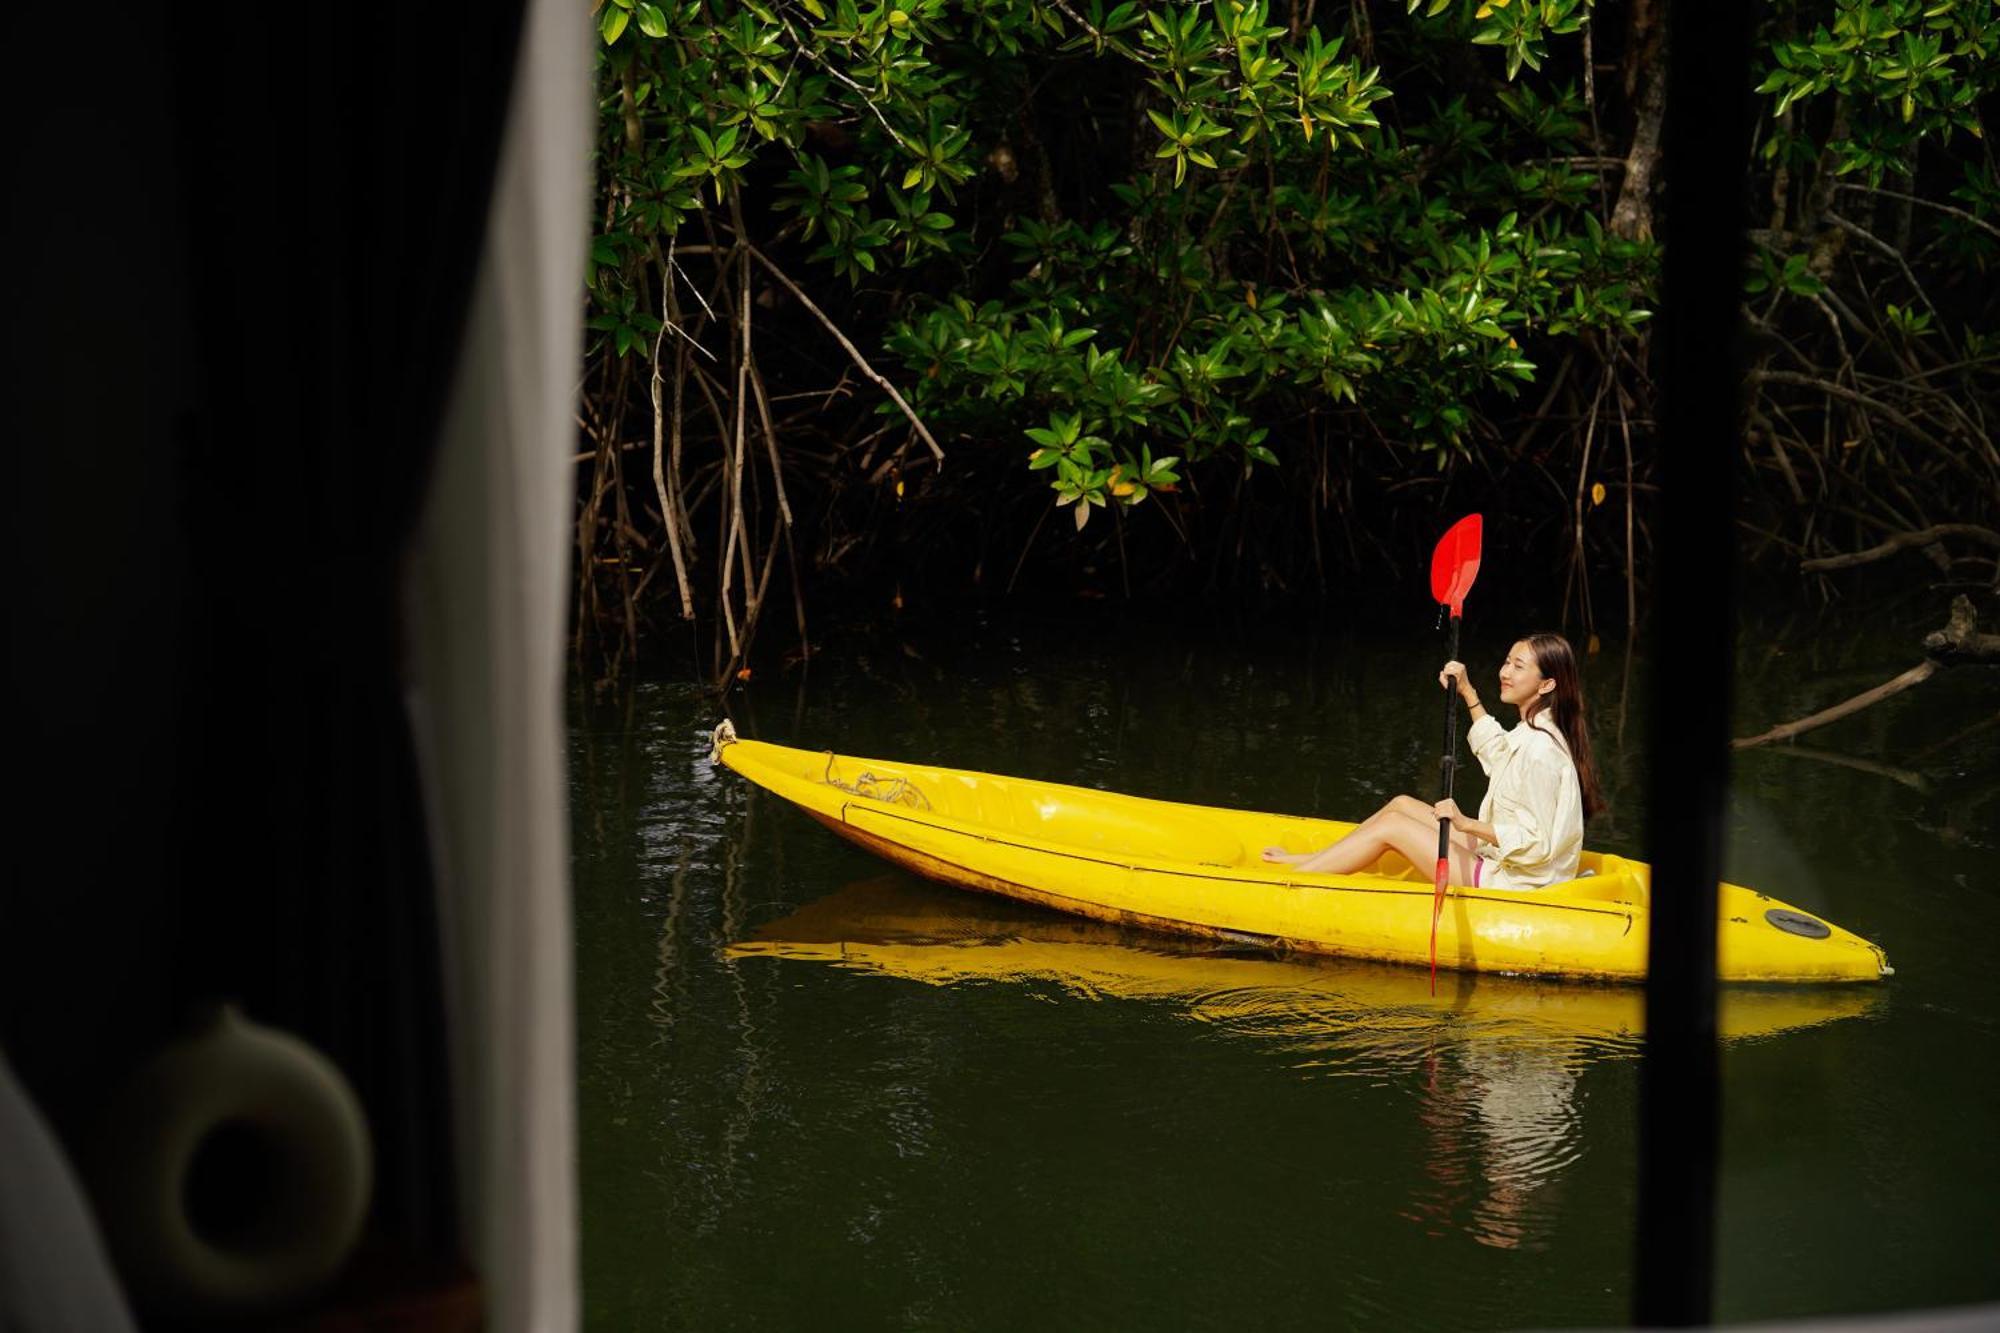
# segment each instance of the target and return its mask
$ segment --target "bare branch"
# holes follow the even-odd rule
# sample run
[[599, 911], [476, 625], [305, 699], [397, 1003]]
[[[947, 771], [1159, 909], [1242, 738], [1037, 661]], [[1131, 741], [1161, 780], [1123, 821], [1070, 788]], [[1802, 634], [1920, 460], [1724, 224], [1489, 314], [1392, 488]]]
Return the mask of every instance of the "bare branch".
[[1850, 568], [1878, 561], [1910, 547], [1923, 547], [1949, 536], [1970, 537], [2000, 548], [2000, 533], [1975, 524], [1940, 524], [1919, 530], [1900, 533], [1875, 546], [1861, 551], [1805, 561], [1801, 566], [1802, 572], [1823, 572]]
[[1858, 225], [1847, 220], [1829, 210], [1824, 216], [1827, 221], [1861, 240], [1889, 258], [1899, 266], [1914, 292], [1938, 323], [1938, 330], [1950, 339], [1943, 320], [1901, 252]]
[[2000, 229], [1970, 213], [1958, 208], [1904, 193], [1867, 186], [1852, 182], [1839, 182], [1836, 188], [1893, 198], [1920, 205], [1958, 217], [2000, 238]]
[[893, 384], [874, 369], [858, 349], [808, 295], [757, 248], [746, 241], [743, 247], [823, 324], [853, 360], [858, 368], [889, 395], [927, 445], [941, 468], [944, 459], [944, 453], [931, 434]]
[[[685, 556], [682, 548], [679, 517], [667, 483], [666, 464], [668, 430], [662, 392], [661, 355], [665, 328], [674, 327], [675, 312], [672, 296], [672, 273], [655, 244], [654, 251], [661, 280], [661, 310], [662, 330], [652, 346], [649, 386], [653, 415], [652, 476], [659, 501], [679, 591], [683, 619], [692, 621], [695, 615]], [[677, 473], [681, 424], [681, 403], [684, 374], [676, 373], [672, 430]]]
[[[1898, 426], [1912, 438], [1933, 448], [1955, 467], [1978, 480], [1985, 481], [1959, 453], [1931, 434], [1906, 415], [1879, 399], [1814, 376], [1774, 370], [1754, 370], [1745, 377], [1754, 382], [1781, 383], [1816, 389], [1828, 395], [1860, 406]], [[1991, 450], [1990, 441], [1985, 446]]]

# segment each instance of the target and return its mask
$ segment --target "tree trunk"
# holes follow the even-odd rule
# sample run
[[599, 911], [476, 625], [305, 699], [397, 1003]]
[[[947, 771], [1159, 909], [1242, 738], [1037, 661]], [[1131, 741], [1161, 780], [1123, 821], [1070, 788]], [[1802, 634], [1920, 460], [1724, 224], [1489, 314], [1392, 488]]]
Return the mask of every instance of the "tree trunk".
[[1665, 110], [1665, 61], [1668, 37], [1663, 16], [1649, 0], [1640, 0], [1634, 5], [1625, 55], [1623, 77], [1627, 93], [1635, 108], [1636, 122], [1619, 195], [1610, 222], [1612, 232], [1628, 239], [1651, 239], [1653, 232], [1652, 192], [1661, 154], [1661, 131]]

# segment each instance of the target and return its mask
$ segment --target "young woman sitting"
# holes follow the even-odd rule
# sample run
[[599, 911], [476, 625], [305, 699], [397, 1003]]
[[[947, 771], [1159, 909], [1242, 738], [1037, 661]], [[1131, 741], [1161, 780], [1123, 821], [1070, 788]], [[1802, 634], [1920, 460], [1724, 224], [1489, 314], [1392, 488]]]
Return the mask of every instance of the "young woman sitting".
[[1466, 738], [1490, 781], [1477, 818], [1466, 817], [1451, 798], [1431, 803], [1409, 795], [1397, 796], [1338, 841], [1314, 853], [1291, 853], [1277, 846], [1265, 849], [1262, 859], [1320, 873], [1359, 873], [1392, 849], [1420, 868], [1435, 864], [1439, 817], [1451, 820], [1449, 882], [1455, 885], [1530, 890], [1577, 876], [1584, 822], [1604, 806], [1592, 758], [1575, 656], [1566, 638], [1541, 632], [1514, 643], [1499, 671], [1499, 701], [1519, 710], [1521, 721], [1509, 731], [1488, 714], [1459, 661], [1448, 662], [1439, 674], [1440, 685], [1456, 688], [1473, 721]]

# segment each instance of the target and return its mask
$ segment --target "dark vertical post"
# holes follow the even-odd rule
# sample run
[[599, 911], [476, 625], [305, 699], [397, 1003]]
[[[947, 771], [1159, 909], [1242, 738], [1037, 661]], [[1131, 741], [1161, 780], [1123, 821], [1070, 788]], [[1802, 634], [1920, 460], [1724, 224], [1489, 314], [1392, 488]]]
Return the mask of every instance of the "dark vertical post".
[[1653, 864], [1646, 1044], [1641, 1079], [1639, 1217], [1634, 1316], [1640, 1326], [1688, 1326], [1710, 1322], [1718, 1085], [1715, 1027], [1716, 904], [1728, 770], [1728, 732], [1734, 663], [1734, 477], [1740, 454], [1739, 317], [1749, 113], [1749, 7], [1738, 0], [1674, 0], [1668, 11], [1663, 294], [1660, 327], [1662, 370], [1658, 576], [1649, 655], [1653, 673], [1648, 848]]

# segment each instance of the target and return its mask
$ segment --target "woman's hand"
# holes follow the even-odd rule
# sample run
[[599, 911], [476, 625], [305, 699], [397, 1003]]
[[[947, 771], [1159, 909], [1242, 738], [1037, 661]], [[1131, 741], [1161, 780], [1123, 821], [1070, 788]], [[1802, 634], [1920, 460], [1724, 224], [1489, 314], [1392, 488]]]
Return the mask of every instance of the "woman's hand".
[[1476, 701], [1477, 696], [1467, 684], [1464, 664], [1458, 660], [1447, 661], [1439, 676], [1440, 685], [1449, 688], [1456, 688], [1461, 697], [1469, 704]]
[[1451, 798], [1446, 798], [1435, 803], [1432, 809], [1434, 815], [1439, 818], [1451, 820], [1456, 822], [1462, 821], [1466, 818]]

